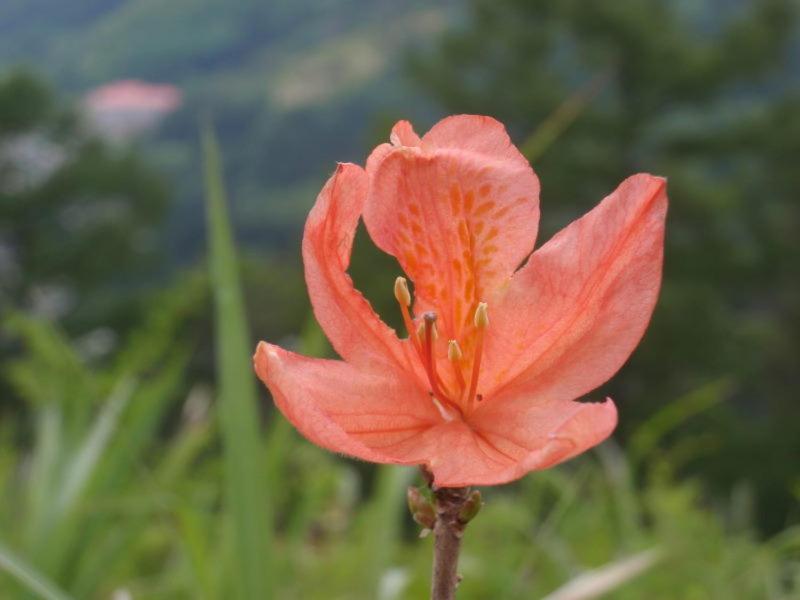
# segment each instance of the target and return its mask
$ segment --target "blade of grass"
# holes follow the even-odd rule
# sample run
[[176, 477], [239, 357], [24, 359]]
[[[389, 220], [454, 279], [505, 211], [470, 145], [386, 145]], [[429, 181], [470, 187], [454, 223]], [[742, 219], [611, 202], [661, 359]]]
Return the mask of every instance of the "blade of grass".
[[656, 564], [661, 557], [660, 552], [656, 549], [650, 549], [581, 574], [554, 592], [546, 596], [543, 600], [589, 600], [603, 596], [623, 585], [646, 571]]
[[54, 504], [53, 500], [58, 483], [60, 448], [62, 440], [62, 418], [60, 407], [53, 404], [42, 406], [37, 415], [36, 442], [30, 469], [30, 477], [27, 487], [27, 509], [25, 515], [26, 542], [25, 547], [29, 552], [45, 539], [46, 532], [51, 524], [54, 511]]
[[726, 378], [722, 378], [708, 383], [690, 392], [670, 403], [641, 425], [637, 429], [631, 437], [627, 447], [627, 454], [633, 464], [637, 464], [645, 460], [657, 447], [659, 442], [665, 435], [690, 418], [712, 408], [723, 401], [730, 393], [733, 387], [733, 382]]
[[412, 482], [417, 473], [413, 467], [380, 466], [376, 475], [375, 488], [371, 498], [363, 510], [360, 530], [356, 535], [361, 539], [363, 553], [359, 561], [363, 567], [363, 581], [367, 585], [366, 591], [372, 597], [376, 594], [380, 580], [396, 554], [400, 538], [400, 530], [407, 507], [405, 493], [407, 488]]
[[68, 512], [80, 495], [102, 457], [117, 427], [120, 416], [134, 392], [135, 384], [131, 379], [123, 379], [115, 387], [96, 419], [83, 444], [65, 470], [63, 477], [63, 485], [56, 501], [56, 511], [61, 514]]
[[257, 464], [262, 451], [259, 433], [256, 389], [251, 369], [250, 346], [233, 239], [226, 207], [226, 199], [217, 142], [210, 125], [203, 128], [203, 146], [207, 218], [209, 235], [210, 273], [215, 304], [218, 393], [218, 407], [224, 452], [224, 473], [226, 492], [226, 507], [231, 517], [236, 589], [245, 600], [268, 598], [270, 594], [271, 508], [268, 504], [266, 470]]
[[26, 561], [8, 548], [4, 544], [0, 543], [0, 569], [4, 570], [27, 588], [45, 600], [71, 600], [71, 597], [54, 585], [50, 580], [40, 573]]

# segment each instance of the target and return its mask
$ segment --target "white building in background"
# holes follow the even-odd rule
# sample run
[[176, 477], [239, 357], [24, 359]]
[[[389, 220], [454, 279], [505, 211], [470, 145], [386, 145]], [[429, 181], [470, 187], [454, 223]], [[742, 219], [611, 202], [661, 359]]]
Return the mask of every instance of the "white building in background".
[[167, 84], [155, 84], [134, 80], [121, 80], [101, 86], [90, 91], [84, 98], [83, 106], [89, 126], [103, 137], [116, 141], [124, 141], [153, 128], [166, 116], [179, 108], [182, 103], [182, 92], [175, 86]]

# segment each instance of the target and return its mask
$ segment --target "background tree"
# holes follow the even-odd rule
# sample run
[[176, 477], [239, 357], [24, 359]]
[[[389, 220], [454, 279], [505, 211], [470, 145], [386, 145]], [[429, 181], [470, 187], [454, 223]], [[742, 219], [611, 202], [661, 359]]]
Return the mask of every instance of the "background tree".
[[798, 93], [797, 40], [793, 40], [795, 4], [785, 0], [738, 2], [673, 3], [657, 0], [581, 1], [472, 0], [464, 27], [445, 35], [432, 52], [419, 51], [411, 61], [415, 79], [449, 111], [491, 114], [508, 124], [517, 142], [538, 131], [523, 144], [543, 183], [543, 240], [610, 191], [623, 177], [641, 170], [668, 176], [670, 204], [664, 287], [654, 321], [631, 366], [607, 386], [621, 405], [623, 434], [672, 399], [702, 383], [719, 378], [731, 381], [729, 402], [698, 425], [692, 462], [726, 491], [744, 475], [759, 489], [761, 522], [770, 531], [784, 526], [792, 505], [800, 443], [795, 425], [800, 419], [796, 362], [800, 352], [798, 305], [800, 283], [796, 157], [800, 155], [800, 97]]
[[133, 147], [111, 146], [89, 133], [80, 120], [79, 114], [63, 105], [43, 82], [26, 71], [13, 71], [0, 79], [0, 272], [0, 302], [60, 319], [72, 333], [83, 333], [101, 325], [123, 330], [130, 321], [145, 283], [145, 265], [151, 282], [157, 267], [152, 261], [160, 244], [158, 227], [167, 204], [167, 188], [156, 170], [142, 162]]

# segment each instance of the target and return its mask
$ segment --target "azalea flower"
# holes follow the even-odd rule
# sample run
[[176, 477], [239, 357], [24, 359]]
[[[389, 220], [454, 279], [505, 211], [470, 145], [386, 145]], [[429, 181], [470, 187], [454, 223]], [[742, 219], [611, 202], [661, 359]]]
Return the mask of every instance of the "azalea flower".
[[[372, 462], [425, 465], [438, 487], [502, 484], [569, 459], [605, 440], [617, 425], [617, 411], [611, 399], [600, 402], [575, 402], [605, 382], [623, 365], [643, 335], [657, 299], [662, 269], [664, 223], [667, 205], [665, 179], [643, 173], [628, 178], [589, 213], [569, 225], [533, 253], [539, 218], [539, 182], [531, 167], [510, 140], [502, 124], [485, 116], [446, 117], [420, 138], [405, 120], [394, 125], [390, 143], [377, 146], [364, 167], [341, 163], [320, 194], [306, 222], [303, 243], [305, 275], [315, 316], [342, 360], [311, 359], [261, 341], [254, 357], [255, 369], [285, 416], [306, 437], [323, 448]], [[413, 292], [403, 276], [394, 280], [394, 291], [407, 331], [401, 336], [382, 322], [347, 274], [354, 234], [360, 218], [377, 247], [395, 257], [413, 284]]]

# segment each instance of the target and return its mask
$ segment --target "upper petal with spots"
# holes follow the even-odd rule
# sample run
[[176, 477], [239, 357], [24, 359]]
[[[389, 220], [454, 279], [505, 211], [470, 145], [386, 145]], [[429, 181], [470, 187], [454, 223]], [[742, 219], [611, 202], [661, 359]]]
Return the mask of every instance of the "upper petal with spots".
[[439, 317], [439, 327], [449, 338], [458, 339], [468, 329], [478, 302], [487, 299], [504, 283], [533, 248], [538, 224], [538, 181], [529, 165], [514, 147], [500, 124], [491, 119], [467, 116], [448, 119], [436, 126], [422, 138], [421, 146], [398, 146], [389, 151], [370, 172], [370, 190], [363, 216], [369, 233], [379, 248], [396, 257], [415, 284], [416, 312], [435, 310]]

